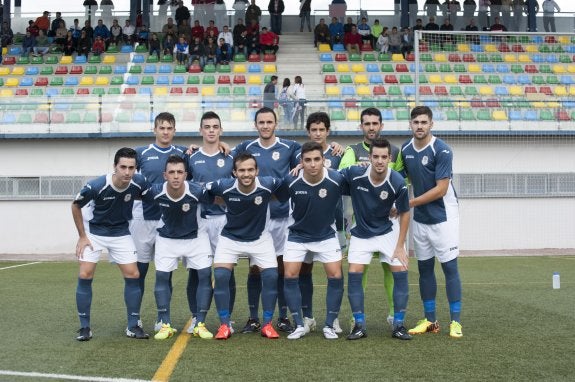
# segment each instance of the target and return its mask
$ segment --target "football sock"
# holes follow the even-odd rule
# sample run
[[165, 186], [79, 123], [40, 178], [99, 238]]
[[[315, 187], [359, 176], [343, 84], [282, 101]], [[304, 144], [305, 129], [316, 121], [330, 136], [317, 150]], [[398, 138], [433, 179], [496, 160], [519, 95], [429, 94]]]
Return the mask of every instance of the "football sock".
[[147, 263], [137, 262], [137, 266], [139, 273], [139, 283], [141, 291], [142, 296], [144, 295], [145, 289], [145, 279], [148, 271], [149, 265], [149, 263]]
[[299, 289], [299, 276], [294, 278], [284, 278], [284, 291], [288, 307], [297, 326], [304, 326], [303, 319], [301, 312], [301, 293]]
[[261, 291], [261, 275], [258, 273], [254, 274], [249, 272], [247, 282], [248, 306], [250, 313], [250, 318], [258, 319], [259, 315], [258, 313], [259, 307], [259, 302]]
[[198, 275], [197, 270], [189, 268], [188, 271], [188, 280], [186, 288], [187, 297], [190, 311], [194, 317], [196, 316], [198, 311], [197, 304]]
[[364, 293], [367, 287], [367, 272], [369, 268], [369, 264], [366, 264], [364, 267], [362, 279], [362, 287], [364, 291]]
[[348, 297], [353, 316], [356, 324], [360, 326], [364, 326], [365, 321], [364, 304], [364, 291], [362, 285], [363, 272], [348, 272]]
[[230, 296], [229, 291], [229, 286], [231, 275], [231, 271], [227, 269], [222, 267], [214, 268], [214, 273], [215, 285], [213, 294], [216, 307], [220, 321], [223, 324], [229, 325], [230, 320], [229, 303]]
[[288, 309], [284, 293], [284, 278], [283, 274], [281, 275], [278, 274], [278, 280], [276, 285], [277, 287], [277, 292], [278, 316], [280, 318], [287, 318], [288, 310]]
[[124, 298], [127, 310], [128, 324], [128, 328], [132, 327], [137, 326], [140, 318], [140, 308], [142, 299], [142, 295], [140, 287], [139, 279], [124, 278], [125, 282], [124, 294]]
[[394, 290], [394, 277], [391, 271], [389, 263], [382, 262], [381, 264], [382, 266], [384, 279], [383, 280], [384, 287], [386, 294], [387, 299], [389, 308], [389, 316], [393, 316], [395, 312], [394, 305], [394, 300], [393, 296]]
[[76, 292], [76, 301], [78, 314], [80, 322], [80, 327], [82, 328], [90, 326], [90, 314], [92, 298], [92, 283], [93, 279], [86, 279], [78, 278], [78, 282]]
[[326, 305], [327, 311], [325, 325], [333, 328], [333, 322], [338, 316], [342, 301], [343, 295], [343, 286], [344, 282], [343, 277], [338, 278], [328, 278], [327, 290], [326, 295]]
[[442, 264], [441, 263], [445, 277], [447, 297], [449, 302], [451, 319], [453, 321], [460, 322], [461, 303], [462, 291], [461, 283], [458, 269], [457, 258]]
[[235, 273], [235, 269], [232, 269], [230, 279], [230, 284], [229, 288], [230, 292], [230, 308], [229, 306], [230, 317], [232, 314], [235, 302], [236, 294], [236, 284]]
[[206, 316], [211, 304], [212, 295], [211, 272], [211, 267], [207, 267], [202, 269], [197, 270], [198, 277], [197, 302], [197, 322], [205, 322]]
[[313, 283], [312, 272], [308, 273], [299, 275], [299, 285], [302, 297], [302, 312], [304, 317], [313, 318], [313, 307], [312, 303], [313, 297]]
[[156, 271], [156, 278], [155, 282], [154, 293], [156, 301], [157, 309], [157, 322], [162, 322], [165, 324], [171, 323], [170, 316], [170, 310], [171, 292], [169, 286], [169, 276], [171, 272]]
[[437, 289], [437, 285], [434, 271], [435, 257], [427, 260], [418, 261], [419, 279], [420, 295], [422, 299], [424, 307], [424, 311], [426, 319], [431, 322], [436, 322], [435, 300]]
[[394, 281], [393, 295], [394, 307], [394, 319], [393, 324], [395, 328], [402, 326], [404, 321], [406, 308], [407, 306], [409, 293], [408, 288], [408, 271], [401, 271], [399, 272], [394, 272], [392, 273]]
[[261, 271], [262, 287], [262, 295], [261, 293], [263, 316], [263, 320], [262, 324], [264, 325], [271, 321], [274, 313], [276, 302], [278, 294], [277, 288], [278, 282], [278, 272], [276, 267], [272, 268], [268, 268]]

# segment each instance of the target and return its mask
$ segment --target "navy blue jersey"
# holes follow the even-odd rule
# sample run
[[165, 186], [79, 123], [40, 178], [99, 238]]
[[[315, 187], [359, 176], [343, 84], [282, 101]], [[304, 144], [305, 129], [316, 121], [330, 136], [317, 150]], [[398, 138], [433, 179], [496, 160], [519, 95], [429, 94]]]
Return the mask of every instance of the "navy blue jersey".
[[345, 179], [344, 195], [351, 195], [352, 204], [355, 216], [355, 223], [351, 230], [351, 235], [364, 239], [382, 235], [391, 231], [392, 227], [392, 223], [389, 218], [390, 209], [395, 205], [399, 213], [409, 212], [409, 197], [404, 178], [398, 172], [388, 169], [387, 175], [385, 179], [382, 183], [375, 185], [369, 176], [372, 167], [352, 166], [340, 171]]
[[128, 221], [132, 219], [132, 211], [134, 199], [139, 198], [144, 191], [149, 187], [143, 175], [135, 174], [127, 187], [122, 190], [116, 189], [112, 182], [112, 174], [107, 174], [89, 181], [81, 190], [76, 197], [74, 201], [79, 207], [83, 207], [91, 202], [92, 213], [93, 215], [89, 222], [89, 229], [90, 233], [100, 236], [115, 237], [124, 236], [130, 234]]
[[[336, 170], [338, 169], [342, 158], [341, 155], [334, 155], [333, 153], [333, 149], [330, 145], [323, 153], [325, 161], [325, 166], [326, 168], [330, 168]], [[297, 156], [298, 164], [301, 159], [301, 150], [298, 150]]]
[[156, 203], [161, 211], [161, 226], [157, 229], [159, 236], [172, 239], [193, 239], [197, 237], [198, 225], [198, 203], [212, 203], [213, 199], [200, 184], [193, 182], [185, 182], [185, 192], [180, 198], [176, 200], [169, 196], [167, 192], [167, 183], [152, 185], [149, 189], [144, 192], [143, 201]]
[[[299, 162], [297, 155], [302, 145], [294, 141], [277, 138], [275, 144], [269, 147], [265, 147], [261, 146], [259, 139], [248, 141], [244, 141], [234, 148], [233, 155], [246, 151], [251, 153], [256, 159], [258, 166], [260, 175], [265, 176], [272, 176], [280, 179], [286, 176], [292, 168], [296, 166]], [[270, 215], [272, 219], [289, 217], [289, 204], [273, 200], [270, 204]]]
[[447, 204], [457, 204], [457, 197], [452, 182], [452, 168], [453, 154], [451, 148], [443, 141], [433, 136], [431, 142], [425, 147], [419, 150], [415, 148], [412, 139], [402, 145], [401, 153], [406, 173], [412, 185], [415, 197], [418, 197], [436, 186], [436, 180], [449, 179], [449, 185], [447, 193], [444, 197], [423, 205], [414, 208], [414, 220], [420, 223], [427, 224], [437, 224], [447, 220], [445, 206]]
[[323, 241], [324, 240], [335, 237], [335, 221], [336, 207], [342, 195], [343, 176], [334, 170], [324, 168], [324, 175], [321, 181], [315, 184], [308, 183], [303, 177], [303, 171], [301, 171], [297, 177], [290, 176], [284, 177], [284, 190], [289, 193], [290, 201], [290, 205], [292, 212], [293, 224], [289, 226], [288, 240], [294, 242], [302, 243]]
[[[233, 158], [231, 155], [226, 155], [220, 152], [213, 154], [207, 154], [200, 148], [189, 157], [188, 162], [188, 173], [189, 179], [203, 184], [225, 178], [232, 178]], [[207, 204], [201, 203], [201, 217], [205, 218], [208, 215], [221, 215], [226, 213], [225, 207], [214, 204]]]
[[282, 185], [282, 181], [278, 178], [270, 177], [257, 177], [255, 181], [256, 185], [255, 189], [249, 194], [242, 193], [238, 188], [238, 180], [232, 178], [219, 180], [215, 182], [208, 183], [206, 187], [209, 193], [213, 195], [222, 197], [227, 206], [226, 223], [222, 230], [221, 235], [235, 241], [248, 242], [258, 240], [264, 231], [269, 217], [269, 212], [268, 207], [272, 196], [278, 189]]
[[[186, 147], [172, 145], [166, 148], [161, 148], [154, 144], [147, 145], [149, 146], [136, 147], [135, 150], [137, 153], [137, 168], [139, 173], [145, 176], [147, 181], [151, 184], [162, 183], [164, 182], [163, 174], [165, 170], [165, 165], [169, 156], [176, 155], [183, 158], [187, 149]], [[157, 205], [149, 202], [143, 201], [143, 216], [145, 220], [159, 220], [161, 213]]]

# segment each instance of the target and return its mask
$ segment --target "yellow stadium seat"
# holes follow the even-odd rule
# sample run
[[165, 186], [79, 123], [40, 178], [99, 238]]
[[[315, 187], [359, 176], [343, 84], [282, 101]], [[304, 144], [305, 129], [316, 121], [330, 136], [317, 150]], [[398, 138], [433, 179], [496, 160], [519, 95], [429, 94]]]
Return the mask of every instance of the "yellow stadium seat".
[[517, 60], [517, 56], [514, 54], [505, 54], [504, 57], [504, 61], [507, 62], [516, 62]]
[[233, 72], [236, 73], [245, 73], [247, 72], [246, 65], [242, 64], [237, 64], [233, 65]]
[[358, 96], [371, 96], [371, 90], [369, 86], [361, 85], [362, 86], [357, 86], [356, 91]]
[[352, 64], [352, 68], [351, 66], [352, 71], [356, 73], [359, 72], [365, 72], [365, 66], [362, 64], [354, 63], [356, 64]]
[[507, 120], [508, 118], [506, 112], [503, 110], [495, 110], [492, 115], [492, 119], [496, 121], [500, 121]]
[[554, 93], [555, 95], [560, 97], [563, 96], [567, 96], [568, 94], [567, 90], [565, 86], [556, 86], [554, 89]]
[[566, 70], [565, 66], [560, 64], [555, 64], [557, 65], [553, 65], [553, 72], [557, 74], [561, 74], [566, 73], [567, 70]]
[[575, 73], [575, 64], [569, 64], [567, 67], [567, 71], [570, 73]]
[[153, 89], [153, 94], [159, 96], [163, 96], [168, 94], [168, 88], [166, 87], [157, 87]]
[[212, 86], [205, 86], [201, 88], [201, 95], [204, 96], [214, 96], [215, 94], [215, 88]]
[[541, 101], [531, 102], [532, 107], [537, 108], [547, 108], [547, 106], [545, 102]]
[[482, 69], [480, 65], [476, 64], [470, 64], [468, 67], [468, 72], [473, 73], [478, 73], [482, 72]]
[[86, 108], [89, 110], [96, 110], [100, 108], [100, 105], [96, 102], [93, 102], [86, 104]]
[[80, 80], [80, 85], [83, 86], [90, 86], [94, 84], [94, 78], [90, 76], [83, 76]]
[[354, 78], [354, 83], [357, 84], [368, 84], [368, 79], [366, 75], [364, 74], [356, 74]]
[[7, 78], [5, 82], [5, 86], [11, 87], [15, 87], [19, 85], [19, 81], [18, 78]]
[[396, 54], [392, 54], [392, 61], [397, 62], [403, 62], [404, 60], [404, 58], [402, 54], [394, 53]]
[[458, 83], [458, 79], [457, 76], [449, 74], [444, 77], [444, 81], [449, 84], [454, 84]]
[[529, 53], [537, 53], [539, 50], [537, 45], [534, 45], [530, 44], [525, 47], [525, 51]]
[[231, 120], [234, 122], [244, 122], [246, 119], [246, 113], [244, 109], [236, 109], [231, 111]]
[[569, 95], [571, 96], [575, 96], [575, 86], [571, 86], [569, 89]]
[[113, 55], [107, 55], [103, 57], [102, 63], [105, 64], [112, 64], [116, 62], [116, 57]]
[[457, 50], [460, 52], [470, 52], [470, 48], [468, 44], [467, 44], [459, 43], [461, 44], [457, 44]]
[[338, 64], [336, 68], [337, 72], [348, 72], [350, 71], [349, 66], [348, 64]]
[[562, 106], [561, 105], [559, 102], [555, 101], [550, 101], [546, 103], [546, 107], [550, 109], [556, 109]]
[[108, 85], [109, 83], [109, 78], [104, 76], [100, 76], [96, 78], [95, 84], [98, 85]]
[[523, 89], [521, 86], [513, 85], [515, 86], [510, 86], [508, 90], [509, 90], [510, 95], [515, 96], [522, 96], [523, 94]]
[[262, 84], [262, 81], [261, 76], [257, 75], [251, 75], [247, 77], [249, 78], [248, 79], [247, 83], [250, 84], [254, 85], [258, 85]]
[[486, 96], [493, 95], [493, 89], [489, 86], [481, 86], [479, 89], [479, 93], [482, 95]]
[[10, 69], [9, 68], [4, 66], [5, 67], [0, 67], [0, 76], [4, 76], [9, 74], [10, 73]]
[[568, 36], [559, 36], [558, 38], [558, 42], [561, 44], [566, 45], [570, 43], [570, 40]]
[[437, 84], [442, 83], [442, 79], [441, 75], [437, 74], [433, 74], [428, 77], [428, 81], [433, 84]]
[[437, 62], [447, 62], [447, 58], [445, 54], [441, 53], [436, 53], [434, 57], [434, 60]]
[[60, 64], [65, 65], [72, 64], [73, 60], [73, 58], [74, 57], [70, 56], [63, 55], [60, 60]]
[[319, 44], [318, 48], [319, 50], [319, 52], [331, 52], [331, 49], [329, 44]]
[[340, 88], [337, 86], [329, 85], [331, 86], [326, 86], [326, 95], [331, 96], [336, 96], [340, 95]]
[[532, 62], [532, 61], [529, 55], [525, 54], [520, 54], [518, 60], [520, 62], [524, 63], [528, 63]]
[[493, 44], [485, 44], [484, 47], [484, 51], [490, 53], [494, 53], [498, 52], [497, 46]]
[[2, 55], [7, 55], [8, 51], [8, 48], [7, 47], [3, 47], [2, 50]]
[[275, 64], [265, 64], [263, 69], [264, 73], [275, 73], [277, 72], [277, 68]]
[[347, 115], [346, 117], [348, 121], [359, 121], [360, 119], [360, 111], [357, 109], [348, 109], [347, 111]]
[[0, 97], [12, 97], [14, 94], [12, 89], [6, 89], [2, 88], [4, 89], [0, 89]]
[[25, 72], [25, 67], [23, 66], [17, 66], [13, 67], [11, 74], [14, 75], [23, 75]]

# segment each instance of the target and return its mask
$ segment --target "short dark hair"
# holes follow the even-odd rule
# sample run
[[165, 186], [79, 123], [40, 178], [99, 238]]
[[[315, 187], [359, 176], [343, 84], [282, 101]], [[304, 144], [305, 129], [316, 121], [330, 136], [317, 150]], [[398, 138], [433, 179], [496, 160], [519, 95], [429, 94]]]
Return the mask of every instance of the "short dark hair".
[[237, 163], [246, 161], [250, 159], [253, 159], [255, 163], [255, 168], [257, 169], [258, 168], [257, 161], [253, 155], [250, 152], [244, 151], [239, 153], [233, 158], [233, 169], [237, 171]]
[[370, 146], [369, 153], [372, 154], [374, 146], [375, 147], [382, 148], [386, 148], [388, 149], [388, 153], [391, 153], [391, 146], [390, 142], [387, 139], [379, 137], [374, 139], [370, 142]]
[[329, 131], [330, 127], [330, 119], [327, 113], [323, 112], [315, 112], [308, 115], [306, 123], [306, 128], [309, 133], [311, 125], [312, 124], [314, 124], [323, 123], [328, 131]]
[[433, 113], [431, 109], [427, 106], [417, 106], [412, 109], [410, 114], [410, 118], [413, 119], [419, 116], [420, 115], [428, 115], [430, 122], [433, 118]]
[[137, 154], [135, 150], [131, 148], [125, 147], [123, 147], [116, 152], [114, 158], [114, 166], [116, 166], [121, 158], [125, 158], [134, 159], [136, 160], [137, 156]]
[[274, 121], [277, 122], [277, 117], [273, 109], [263, 106], [265, 107], [260, 108], [255, 114], [254, 118], [254, 122], [257, 122], [257, 118], [259, 114], [266, 113], [272, 113], [274, 117]]
[[378, 117], [380, 122], [382, 122], [382, 115], [380, 110], [376, 108], [372, 107], [371, 107], [364, 109], [361, 113], [360, 120], [363, 124], [363, 117], [366, 115], [374, 115]]
[[217, 119], [221, 126], [221, 120], [218, 114], [212, 111], [206, 111], [202, 116], [200, 120], [200, 127], [201, 129], [204, 120], [211, 119]]
[[323, 149], [321, 145], [319, 143], [311, 141], [309, 141], [304, 143], [301, 147], [301, 158], [303, 161], [304, 154], [316, 150], [320, 152], [322, 157], [323, 157]]
[[278, 79], [278, 76], [274, 75], [272, 75], [270, 79], [270, 82], [274, 82], [273, 81]]
[[176, 123], [175, 118], [173, 114], [168, 112], [161, 112], [155, 117], [154, 124], [154, 128], [159, 127], [160, 123], [165, 121], [170, 123], [171, 124], [175, 127]]
[[166, 171], [168, 164], [177, 164], [181, 163], [185, 165], [183, 166], [186, 167], [185, 164], [185, 160], [180, 156], [174, 155], [170, 155], [166, 161], [165, 168]]

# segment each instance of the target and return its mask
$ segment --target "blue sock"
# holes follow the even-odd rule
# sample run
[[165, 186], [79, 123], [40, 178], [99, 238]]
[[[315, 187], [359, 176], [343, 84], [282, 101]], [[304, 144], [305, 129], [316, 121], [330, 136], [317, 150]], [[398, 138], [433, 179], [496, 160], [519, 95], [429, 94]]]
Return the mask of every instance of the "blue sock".
[[301, 293], [299, 289], [299, 277], [293, 278], [284, 278], [284, 291], [287, 303], [293, 318], [297, 326], [304, 326], [301, 310]]
[[277, 288], [278, 284], [278, 271], [276, 267], [272, 268], [268, 268], [261, 271], [262, 287], [262, 294], [261, 294], [263, 314], [263, 320], [262, 324], [264, 325], [268, 323], [272, 320], [278, 294]]
[[348, 297], [350, 305], [355, 322], [358, 326], [364, 326], [365, 322], [364, 303], [364, 291], [362, 286], [363, 272], [348, 272]]
[[154, 292], [157, 308], [157, 322], [162, 322], [165, 324], [171, 323], [170, 314], [170, 310], [171, 292], [169, 286], [169, 280], [171, 272], [156, 271], [156, 279], [155, 283]]
[[139, 283], [141, 291], [142, 297], [143, 297], [145, 290], [145, 280], [148, 270], [149, 267], [149, 263], [147, 263], [137, 262], [137, 266], [139, 273]]
[[212, 295], [211, 272], [211, 267], [201, 269], [197, 270], [198, 278], [197, 303], [198, 308], [197, 317], [198, 322], [205, 322], [206, 316], [211, 304]]
[[254, 274], [249, 272], [247, 283], [248, 305], [250, 313], [250, 318], [258, 319], [259, 315], [259, 302], [261, 291], [261, 275], [258, 273]]
[[343, 286], [344, 282], [343, 277], [338, 278], [328, 278], [327, 290], [326, 295], [326, 305], [327, 311], [325, 325], [333, 328], [333, 322], [338, 316], [342, 301], [343, 295]]
[[393, 324], [395, 328], [403, 326], [408, 299], [409, 295], [408, 276], [408, 271], [402, 271], [400, 272], [393, 272], [394, 286], [393, 292], [394, 308], [394, 320]]
[[197, 306], [197, 301], [198, 279], [198, 275], [197, 270], [189, 268], [188, 271], [188, 280], [186, 290], [189, 308], [193, 317], [197, 316], [198, 309]]
[[229, 303], [230, 295], [229, 290], [229, 286], [231, 275], [231, 271], [222, 267], [218, 267], [214, 269], [214, 273], [215, 285], [213, 294], [216, 307], [220, 321], [223, 324], [229, 325], [230, 320]]
[[461, 306], [462, 290], [460, 278], [458, 270], [457, 258], [441, 264], [444, 272], [446, 283], [446, 289], [447, 297], [449, 302], [451, 319], [453, 321], [461, 322], [460, 320]]
[[288, 309], [284, 293], [284, 276], [278, 273], [277, 290], [278, 317], [281, 318], [287, 318], [288, 310]]
[[80, 322], [80, 327], [82, 328], [90, 326], [90, 314], [92, 298], [92, 283], [93, 279], [84, 279], [78, 278], [76, 293], [76, 301], [78, 314]]
[[313, 318], [313, 304], [312, 306], [313, 298], [313, 282], [312, 273], [299, 274], [299, 285], [302, 297], [302, 312], [304, 317]]
[[230, 291], [230, 305], [229, 309], [230, 315], [231, 317], [235, 303], [236, 293], [236, 284], [235, 273], [235, 269], [232, 269], [231, 273], [229, 289]]
[[431, 322], [436, 322], [435, 301], [437, 289], [437, 285], [434, 270], [435, 258], [422, 261], [418, 261], [420, 295], [424, 306], [424, 313], [427, 320]]
[[140, 308], [142, 299], [142, 295], [140, 287], [139, 279], [124, 278], [125, 282], [124, 294], [124, 298], [127, 310], [128, 324], [129, 329], [130, 328], [138, 325], [138, 321], [140, 318]]

